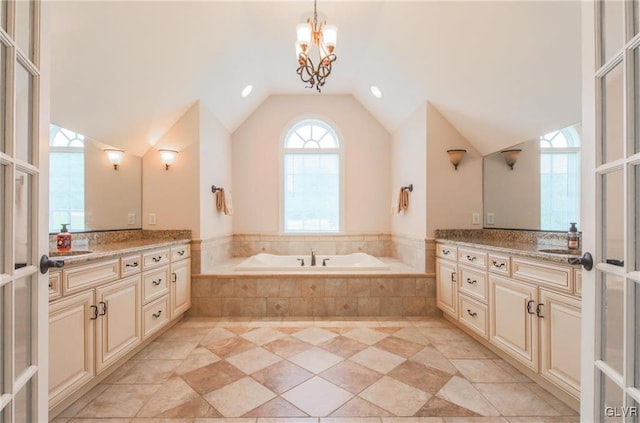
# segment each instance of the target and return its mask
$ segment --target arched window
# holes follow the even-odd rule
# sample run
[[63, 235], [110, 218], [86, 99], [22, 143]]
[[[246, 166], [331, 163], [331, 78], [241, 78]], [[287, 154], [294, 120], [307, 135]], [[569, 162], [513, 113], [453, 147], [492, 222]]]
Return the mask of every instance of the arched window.
[[549, 133], [540, 137], [540, 165], [541, 227], [550, 230], [568, 230], [570, 221], [579, 223], [580, 183], [580, 137], [574, 126]]
[[49, 228], [50, 232], [59, 232], [62, 223], [69, 224], [70, 230], [81, 231], [85, 229], [84, 184], [84, 150], [85, 136], [64, 128], [51, 124], [50, 129], [50, 183]]
[[283, 232], [294, 233], [334, 233], [340, 231], [340, 201], [341, 195], [340, 172], [340, 143], [334, 129], [326, 122], [316, 119], [306, 119], [295, 124], [285, 136], [283, 150]]

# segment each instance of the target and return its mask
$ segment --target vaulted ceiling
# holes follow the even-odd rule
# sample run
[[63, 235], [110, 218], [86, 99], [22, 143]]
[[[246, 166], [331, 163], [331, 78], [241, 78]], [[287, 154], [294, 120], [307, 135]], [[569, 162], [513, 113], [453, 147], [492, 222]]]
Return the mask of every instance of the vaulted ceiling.
[[[421, 105], [429, 100], [483, 155], [580, 120], [580, 1], [318, 1], [319, 16], [338, 26], [337, 62], [322, 94], [306, 89], [295, 73], [295, 26], [312, 14], [313, 2], [307, 1], [122, 1], [58, 1], [50, 3], [52, 68], [52, 121], [105, 143], [141, 155], [198, 99], [206, 104], [231, 133], [271, 94], [321, 95], [353, 94], [391, 133]], [[368, 90], [374, 84], [383, 90], [383, 99], [375, 99]], [[255, 86], [252, 94], [243, 100], [239, 93], [248, 84]]]

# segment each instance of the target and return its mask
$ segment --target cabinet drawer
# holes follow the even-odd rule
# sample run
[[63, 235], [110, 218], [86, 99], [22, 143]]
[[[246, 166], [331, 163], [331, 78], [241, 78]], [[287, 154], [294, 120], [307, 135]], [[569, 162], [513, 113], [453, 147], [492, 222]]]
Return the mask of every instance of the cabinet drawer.
[[580, 269], [574, 269], [574, 291], [575, 295], [580, 296], [581, 296], [582, 292], [582, 274]]
[[122, 277], [124, 277], [135, 274], [141, 271], [142, 267], [142, 257], [139, 253], [135, 255], [126, 256], [121, 258], [121, 267]]
[[458, 280], [459, 288], [459, 292], [467, 295], [483, 302], [487, 302], [487, 289], [488, 291], [486, 272], [468, 268], [461, 265], [459, 267], [459, 276]]
[[50, 301], [57, 298], [61, 297], [62, 294], [61, 289], [61, 272], [49, 272], [49, 299]]
[[154, 333], [168, 323], [169, 319], [169, 296], [166, 295], [143, 307], [143, 339]]
[[114, 260], [105, 261], [71, 268], [63, 270], [62, 275], [63, 283], [62, 290], [64, 295], [80, 291], [87, 288], [117, 280], [119, 277], [119, 259], [112, 259]]
[[166, 266], [162, 268], [144, 273], [143, 278], [143, 303], [144, 303], [162, 296], [169, 292], [169, 270]]
[[157, 250], [143, 254], [143, 268], [146, 269], [158, 267], [169, 263], [170, 253], [170, 249], [166, 249], [162, 250]]
[[190, 245], [186, 244], [185, 245], [181, 245], [172, 247], [171, 250], [171, 261], [175, 261], [190, 257]]
[[518, 279], [527, 282], [532, 282], [554, 287], [561, 290], [571, 292], [572, 288], [571, 284], [572, 280], [572, 268], [566, 266], [549, 264], [517, 258], [512, 258], [512, 275], [514, 279]]
[[489, 315], [487, 306], [463, 295], [459, 295], [459, 321], [466, 326], [486, 339], [488, 338], [488, 319]]
[[487, 264], [487, 253], [480, 251], [471, 249], [467, 249], [459, 248], [458, 251], [458, 257], [459, 263], [463, 263], [477, 267], [486, 268]]
[[457, 247], [449, 245], [443, 244], [437, 244], [436, 256], [440, 258], [448, 259], [453, 260], [455, 261], [457, 256]]
[[510, 276], [510, 260], [509, 256], [505, 256], [491, 253], [488, 258], [488, 267], [490, 271], [496, 273], [508, 276]]

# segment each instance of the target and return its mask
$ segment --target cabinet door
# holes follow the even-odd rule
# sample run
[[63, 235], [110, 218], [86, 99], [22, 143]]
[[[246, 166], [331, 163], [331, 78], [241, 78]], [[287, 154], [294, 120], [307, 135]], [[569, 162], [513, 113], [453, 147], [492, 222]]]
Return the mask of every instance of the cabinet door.
[[141, 342], [141, 278], [139, 274], [112, 284], [96, 289], [96, 298], [99, 314], [96, 330], [96, 370], [98, 374], [115, 361], [124, 355]]
[[449, 314], [457, 319], [457, 300], [456, 263], [448, 260], [436, 259], [437, 298], [437, 305], [440, 309]]
[[535, 313], [537, 302], [537, 287], [495, 275], [490, 275], [490, 341], [535, 371], [538, 371], [538, 318]]
[[578, 399], [580, 395], [580, 356], [581, 334], [581, 304], [579, 300], [542, 289], [540, 289], [541, 316], [540, 327], [541, 375], [566, 390]]
[[171, 264], [171, 293], [170, 297], [171, 301], [171, 317], [172, 319], [188, 310], [191, 306], [191, 284], [190, 259], [186, 259]]
[[91, 319], [98, 315], [94, 305], [94, 295], [92, 291], [60, 300], [50, 304], [49, 311], [49, 407], [52, 408], [91, 379], [95, 375], [94, 360], [94, 321]]

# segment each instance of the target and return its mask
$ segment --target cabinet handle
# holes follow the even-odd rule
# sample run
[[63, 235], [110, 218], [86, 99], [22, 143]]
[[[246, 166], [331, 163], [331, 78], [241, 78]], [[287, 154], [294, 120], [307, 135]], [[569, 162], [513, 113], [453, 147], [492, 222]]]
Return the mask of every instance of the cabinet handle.
[[52, 284], [50, 283], [48, 284], [50, 291], [52, 288]]
[[89, 319], [92, 320], [96, 320], [98, 317], [98, 310], [97, 306], [93, 305], [91, 305], [90, 308], [93, 314], [93, 316]]
[[162, 256], [157, 256], [159, 257], [153, 257], [152, 260], [153, 262], [157, 262], [156, 263], [161, 261], [162, 260]]
[[138, 263], [137, 261], [132, 263], [127, 263], [126, 262], [125, 267], [130, 268], [128, 267], [134, 268], [138, 267]]
[[184, 250], [180, 250], [182, 251], [178, 251], [177, 254], [181, 256], [182, 256], [186, 253], [185, 252]]
[[451, 273], [451, 282], [456, 282], [455, 277], [456, 279], [456, 273], [455, 271]]
[[154, 318], [159, 318], [161, 316], [162, 310], [159, 310], [157, 313], [153, 313], [152, 316]]
[[469, 284], [473, 284], [477, 283], [477, 280], [472, 280], [469, 278], [467, 278], [466, 282]]
[[545, 317], [541, 314], [542, 310], [543, 303], [541, 303], [536, 306], [536, 315], [541, 318], [543, 318]]
[[478, 258], [475, 256], [471, 256], [467, 255], [466, 257], [468, 261], [472, 261], [472, 262], [476, 260]]
[[505, 267], [505, 263], [499, 263], [495, 261], [492, 262], [492, 263], [494, 267], [501, 269], [503, 269]]
[[473, 312], [469, 309], [467, 309], [467, 313], [472, 317], [476, 317], [477, 316], [477, 312]]
[[101, 307], [101, 311], [99, 315], [102, 316], [106, 315], [107, 311], [107, 304], [104, 302], [99, 302], [99, 304]]
[[162, 280], [162, 278], [160, 278], [157, 280], [152, 281], [152, 284], [155, 286], [157, 286], [161, 284]]
[[533, 309], [532, 311], [532, 306], [535, 302], [534, 300], [530, 300], [528, 301], [526, 306], [528, 314], [533, 315], [534, 313]]
[[450, 250], [442, 250], [443, 255], [448, 255], [452, 252]]
[[172, 282], [175, 283], [177, 282], [177, 275], [174, 271], [172, 274]]

